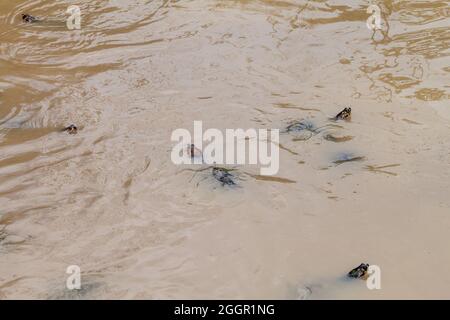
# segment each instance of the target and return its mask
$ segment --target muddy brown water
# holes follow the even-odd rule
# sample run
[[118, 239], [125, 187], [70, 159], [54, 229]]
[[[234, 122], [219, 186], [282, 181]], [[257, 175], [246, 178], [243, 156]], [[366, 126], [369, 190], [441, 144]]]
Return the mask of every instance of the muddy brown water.
[[[82, 16], [81, 30], [68, 30], [65, 21], [69, 0], [0, 1], [0, 298], [76, 299], [125, 298], [280, 298], [284, 299], [317, 298], [450, 298], [450, 274], [443, 272], [450, 263], [450, 135], [449, 80], [450, 13], [448, 1], [378, 1], [383, 14], [382, 30], [373, 35], [366, 25], [368, 1], [172, 0], [79, 0]], [[327, 129], [303, 141], [288, 133], [280, 136], [280, 171], [274, 178], [261, 177], [254, 166], [237, 166], [237, 170], [248, 173], [238, 189], [221, 188], [202, 171], [195, 175], [170, 162], [171, 132], [178, 128], [192, 129], [194, 120], [202, 120], [204, 128], [285, 128], [288, 123], [303, 119]], [[363, 281], [343, 281], [345, 274], [363, 261], [381, 267], [381, 290], [368, 290]], [[75, 294], [64, 289], [69, 264], [81, 266], [83, 290]], [[331, 125], [328, 119], [346, 106], [352, 106], [352, 121]], [[40, 17], [46, 23], [24, 24], [20, 18], [24, 12]], [[74, 122], [80, 129], [77, 135], [68, 135], [57, 130]], [[345, 141], [335, 141], [329, 137], [352, 137]], [[351, 155], [361, 161], [340, 161]]]

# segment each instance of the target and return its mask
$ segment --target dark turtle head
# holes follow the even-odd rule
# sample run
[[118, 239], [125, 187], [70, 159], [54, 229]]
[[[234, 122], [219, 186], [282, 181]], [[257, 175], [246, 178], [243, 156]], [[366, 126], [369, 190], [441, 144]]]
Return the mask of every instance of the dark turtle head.
[[359, 267], [357, 268], [364, 269], [362, 270], [367, 271], [369, 266], [369, 264], [365, 263], [361, 263]]
[[78, 130], [78, 128], [74, 125], [72, 124], [67, 127], [62, 130], [70, 134], [76, 134]]
[[29, 23], [37, 21], [37, 19], [35, 17], [28, 14], [22, 14], [22, 20], [27, 23]]
[[348, 274], [349, 277], [356, 278], [361, 278], [365, 276], [368, 270], [369, 264], [361, 263], [359, 266], [351, 270]]
[[346, 108], [348, 107], [345, 108], [335, 116], [335, 119], [338, 120], [346, 120], [350, 119], [351, 115], [351, 109], [350, 107]]

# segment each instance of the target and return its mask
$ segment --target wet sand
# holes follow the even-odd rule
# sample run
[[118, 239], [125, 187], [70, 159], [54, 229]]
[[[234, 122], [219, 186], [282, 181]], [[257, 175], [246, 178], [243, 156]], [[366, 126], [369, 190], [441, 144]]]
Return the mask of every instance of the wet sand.
[[[366, 25], [367, 1], [173, 0], [79, 1], [83, 19], [81, 30], [67, 30], [64, 21], [67, 1], [2, 1], [0, 2], [0, 267], [0, 299], [160, 299], [171, 298], [212, 299], [388, 299], [450, 299], [450, 275], [442, 271], [450, 264], [450, 200], [449, 9], [447, 1], [378, 1], [383, 13], [383, 30], [373, 35]], [[283, 130], [294, 121], [308, 121], [321, 130], [305, 138], [289, 132], [280, 134], [280, 169], [276, 177], [260, 177], [257, 166], [236, 166], [242, 177], [238, 189], [224, 188], [205, 170], [196, 173], [171, 163], [171, 132], [178, 128], [192, 129], [194, 120], [202, 120], [204, 128], [270, 128]], [[381, 267], [381, 290], [368, 290], [363, 281], [347, 281], [345, 274], [364, 261]], [[67, 266], [76, 264], [81, 267], [83, 291], [74, 293], [65, 289]], [[329, 119], [346, 106], [352, 107], [352, 121], [333, 122]], [[25, 11], [52, 23], [24, 24], [20, 18]], [[73, 123], [80, 128], [76, 136], [58, 130]]]

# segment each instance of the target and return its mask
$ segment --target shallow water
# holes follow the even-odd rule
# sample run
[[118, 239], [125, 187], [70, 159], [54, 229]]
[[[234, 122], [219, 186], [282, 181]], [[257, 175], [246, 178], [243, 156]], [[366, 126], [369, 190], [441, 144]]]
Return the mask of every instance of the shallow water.
[[[117, 298], [313, 298], [450, 298], [450, 275], [442, 271], [450, 262], [450, 197], [450, 131], [449, 84], [450, 10], [447, 1], [378, 1], [383, 13], [383, 30], [373, 35], [366, 25], [368, 1], [244, 0], [81, 0], [82, 30], [67, 30], [65, 23], [68, 0], [0, 1], [0, 265], [0, 298], [80, 299]], [[305, 140], [288, 133], [280, 134], [280, 172], [274, 177], [261, 176], [255, 166], [236, 166], [242, 176], [238, 189], [221, 187], [206, 171], [195, 172], [171, 163], [171, 132], [178, 127], [192, 130], [194, 120], [202, 120], [204, 128], [285, 128], [294, 121], [306, 120], [323, 129]], [[381, 267], [382, 290], [368, 290], [363, 281], [346, 281], [345, 274], [363, 261]], [[74, 264], [81, 267], [83, 290], [73, 293], [65, 289], [67, 267]], [[346, 105], [352, 107], [352, 120], [335, 123], [329, 120]], [[23, 24], [20, 18], [24, 12], [40, 17], [45, 23]], [[73, 123], [80, 128], [78, 135], [62, 134], [59, 129]]]

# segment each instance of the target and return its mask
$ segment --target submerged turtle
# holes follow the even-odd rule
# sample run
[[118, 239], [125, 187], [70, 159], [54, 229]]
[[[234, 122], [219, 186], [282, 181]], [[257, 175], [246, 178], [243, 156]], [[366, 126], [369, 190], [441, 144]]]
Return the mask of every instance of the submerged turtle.
[[289, 133], [293, 133], [296, 137], [295, 140], [306, 140], [310, 139], [313, 135], [315, 135], [320, 132], [319, 131], [317, 127], [311, 121], [307, 120], [299, 120], [301, 121], [296, 121], [291, 123], [286, 127], [285, 132]]
[[351, 108], [349, 107], [347, 108], [345, 108], [334, 117], [334, 120], [350, 120], [351, 118]]
[[[190, 181], [195, 178], [196, 174], [200, 172], [208, 171], [208, 172], [212, 173], [212, 177], [222, 185], [222, 186], [239, 187], [238, 182], [237, 184], [236, 179], [241, 179], [240, 175], [235, 175], [230, 172], [236, 169], [230, 169], [219, 167], [214, 162], [214, 165], [198, 169], [186, 169], [186, 170], [195, 172]], [[210, 173], [199, 180], [196, 184], [198, 186], [200, 182], [205, 180], [211, 178]]]
[[366, 276], [369, 266], [369, 264], [363, 263], [362, 262], [359, 266], [351, 270], [348, 274], [349, 277], [354, 278], [359, 278], [357, 279], [363, 278]]
[[23, 22], [28, 23], [34, 23], [40, 21], [39, 19], [31, 15], [27, 14], [22, 14], [22, 18]]
[[70, 134], [77, 134], [78, 130], [78, 128], [74, 125], [72, 124], [67, 127], [66, 127], [61, 131], [69, 133]]
[[334, 159], [333, 162], [335, 165], [340, 165], [349, 162], [357, 162], [366, 160], [367, 159], [363, 156], [353, 155], [355, 154], [347, 152], [344, 152], [337, 154]]
[[214, 178], [218, 181], [222, 183], [222, 186], [229, 185], [236, 185], [235, 181], [234, 180], [235, 177], [230, 173], [230, 170], [223, 168], [217, 167], [213, 167], [212, 172]]
[[305, 120], [300, 120], [302, 121], [298, 121], [294, 122], [287, 126], [286, 131], [289, 132], [299, 132], [304, 131], [315, 132], [315, 127], [313, 123], [309, 121]]

